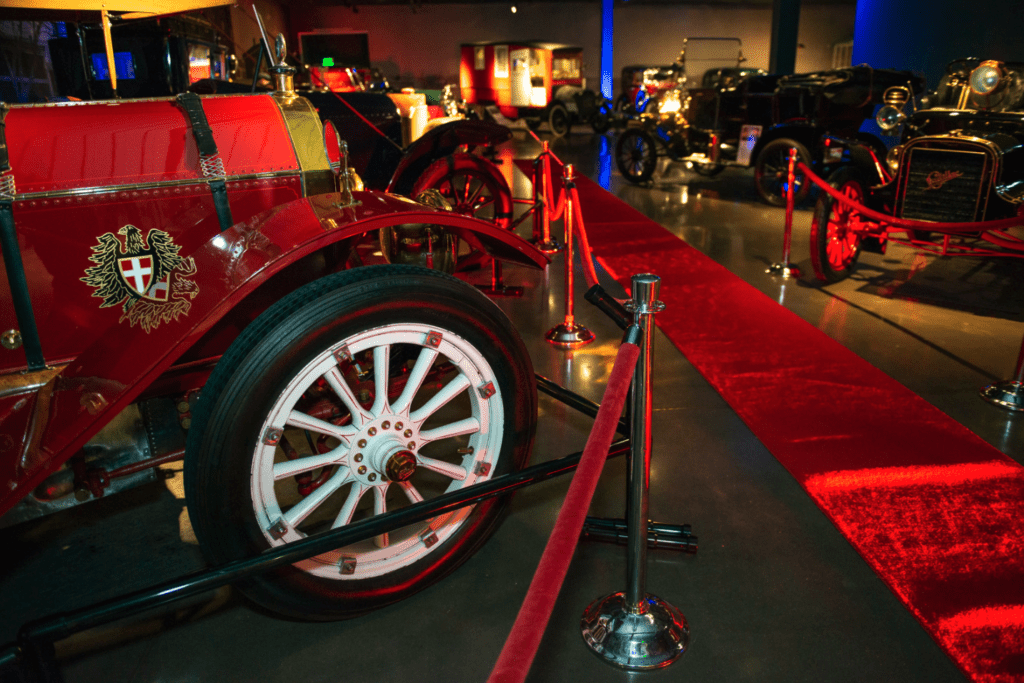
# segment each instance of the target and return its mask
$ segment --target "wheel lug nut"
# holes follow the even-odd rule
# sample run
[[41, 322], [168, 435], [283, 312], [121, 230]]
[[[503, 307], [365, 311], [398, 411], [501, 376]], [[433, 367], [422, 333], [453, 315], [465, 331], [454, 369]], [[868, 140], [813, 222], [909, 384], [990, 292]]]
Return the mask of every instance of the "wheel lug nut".
[[354, 461], [357, 462], [362, 462], [363, 458], [363, 456], [361, 453], [357, 453], [354, 457]]
[[381, 426], [384, 429], [389, 429], [391, 425], [392, 424], [388, 421], [384, 421]]
[[361, 466], [357, 469], [358, 474], [365, 474], [367, 470], [367, 466]]
[[412, 430], [405, 430], [405, 432], [403, 434], [406, 438], [411, 437], [412, 433]]
[[368, 480], [372, 482], [376, 480], [376, 474], [372, 473], [368, 475]]
[[415, 442], [411, 442], [411, 441], [407, 444], [407, 448], [411, 450], [414, 450], [416, 446]]
[[376, 428], [371, 427], [368, 431], [368, 435], [371, 436], [375, 436], [377, 432]]
[[395, 425], [395, 429], [400, 432], [403, 428], [403, 423], [399, 422], [398, 421]]
[[365, 448], [368, 442], [364, 439], [362, 439], [358, 441], [358, 447], [363, 448]]

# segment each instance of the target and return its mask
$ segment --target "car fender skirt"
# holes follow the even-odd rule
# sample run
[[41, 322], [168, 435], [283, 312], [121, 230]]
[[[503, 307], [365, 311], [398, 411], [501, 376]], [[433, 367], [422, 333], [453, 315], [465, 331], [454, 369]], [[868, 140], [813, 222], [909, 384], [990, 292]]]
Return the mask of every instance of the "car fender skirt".
[[145, 329], [122, 316], [97, 342], [68, 364], [53, 382], [46, 410], [36, 411], [43, 418], [31, 428], [39, 446], [23, 457], [15, 489], [6, 481], [0, 496], [0, 514], [71, 456], [109, 420], [104, 417], [121, 411], [230, 311], [275, 274], [304, 257], [346, 239], [396, 225], [425, 224], [444, 226], [460, 236], [471, 234], [495, 257], [534, 267], [544, 267], [550, 260], [524, 239], [481, 220], [431, 208], [397, 196], [373, 192], [355, 192], [353, 206], [339, 206], [340, 194], [330, 194], [300, 199], [269, 210], [214, 236], [185, 258], [190, 260], [188, 271], [187, 311], [175, 317], [168, 316]]

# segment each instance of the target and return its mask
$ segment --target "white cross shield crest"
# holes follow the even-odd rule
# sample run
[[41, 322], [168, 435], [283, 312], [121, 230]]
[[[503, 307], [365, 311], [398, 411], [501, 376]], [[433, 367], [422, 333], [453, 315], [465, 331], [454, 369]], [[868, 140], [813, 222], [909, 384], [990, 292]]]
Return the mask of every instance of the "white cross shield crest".
[[145, 295], [153, 279], [153, 257], [149, 255], [142, 255], [117, 259], [121, 276], [128, 285], [140, 295]]

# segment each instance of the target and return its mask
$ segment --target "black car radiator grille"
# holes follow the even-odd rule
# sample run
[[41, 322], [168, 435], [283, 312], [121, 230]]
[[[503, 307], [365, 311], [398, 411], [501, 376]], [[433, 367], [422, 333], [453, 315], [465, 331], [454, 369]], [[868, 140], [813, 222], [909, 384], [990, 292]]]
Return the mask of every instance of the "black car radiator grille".
[[900, 215], [905, 218], [944, 222], [966, 222], [982, 220], [988, 192], [990, 172], [986, 153], [977, 149], [937, 149], [916, 147], [905, 154], [902, 172], [902, 198]]

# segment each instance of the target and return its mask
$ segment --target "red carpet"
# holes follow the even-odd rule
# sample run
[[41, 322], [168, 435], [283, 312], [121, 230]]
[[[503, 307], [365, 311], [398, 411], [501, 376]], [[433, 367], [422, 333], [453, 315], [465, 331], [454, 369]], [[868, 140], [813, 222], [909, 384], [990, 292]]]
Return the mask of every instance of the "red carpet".
[[987, 682], [1024, 680], [1024, 469], [908, 389], [589, 180], [578, 180], [585, 225], [595, 253], [609, 272], [627, 287], [630, 275], [648, 271], [662, 276], [661, 298], [668, 308], [656, 318], [660, 328], [806, 490], [860, 553], [970, 678]]

